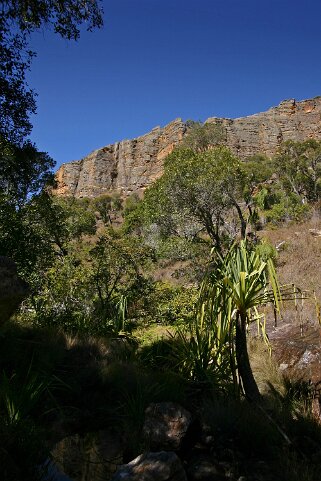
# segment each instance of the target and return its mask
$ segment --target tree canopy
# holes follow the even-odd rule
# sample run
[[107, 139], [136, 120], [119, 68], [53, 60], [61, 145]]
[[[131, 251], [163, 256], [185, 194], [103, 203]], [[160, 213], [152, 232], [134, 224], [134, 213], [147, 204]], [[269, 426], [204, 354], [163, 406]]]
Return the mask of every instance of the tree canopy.
[[39, 28], [51, 26], [54, 30], [54, 32], [59, 34], [64, 38], [77, 40], [80, 35], [80, 26], [85, 23], [87, 30], [91, 31], [92, 29], [101, 27], [103, 23], [101, 2], [96, 0], [87, 1], [71, 0], [52, 1], [46, 0], [3, 0], [0, 2], [1, 12], [1, 16], [5, 17], [7, 22], [10, 27], [13, 25], [23, 33], [29, 34]]
[[[57, 205], [55, 214], [52, 205], [52, 198], [45, 193], [40, 194], [43, 188], [53, 180], [52, 170], [54, 162], [47, 153], [39, 152], [37, 148], [28, 138], [32, 128], [30, 115], [36, 112], [35, 92], [27, 85], [26, 76], [35, 53], [29, 49], [30, 35], [38, 29], [49, 28], [62, 37], [67, 39], [78, 40], [83, 25], [89, 30], [102, 26], [102, 10], [100, 0], [64, 0], [60, 1], [38, 0], [0, 0], [0, 234], [0, 254], [12, 256], [17, 263], [20, 273], [29, 277], [32, 271], [39, 269], [39, 264], [46, 265], [46, 261], [52, 254], [52, 242], [63, 252], [66, 233], [72, 230], [72, 206], [61, 210]], [[81, 229], [92, 220], [86, 211], [82, 216]], [[67, 227], [65, 214], [68, 210], [69, 223]]]
[[77, 40], [80, 35], [80, 26], [85, 25], [88, 31], [102, 26], [102, 11], [99, 0], [88, 1], [70, 0], [55, 1], [43, 0], [1, 0], [0, 5], [0, 108], [1, 112], [0, 121], [0, 136], [13, 143], [21, 143], [31, 130], [30, 115], [36, 111], [35, 94], [28, 86], [26, 80], [26, 73], [30, 67], [31, 59], [36, 54], [29, 49], [29, 39], [31, 33], [41, 28], [52, 28], [54, 32], [67, 39]]
[[288, 193], [293, 193], [302, 201], [314, 202], [320, 200], [321, 196], [321, 142], [313, 139], [310, 139], [303, 142], [288, 141], [283, 144], [278, 153], [274, 158], [274, 163], [275, 169], [283, 186]]
[[201, 151], [222, 144], [226, 139], [226, 130], [222, 123], [218, 120], [216, 123], [211, 122], [207, 122], [203, 123], [190, 120], [186, 122], [187, 127], [187, 131], [182, 143], [183, 147], [190, 148], [196, 151]]
[[238, 234], [245, 235], [246, 222], [242, 208], [239, 200], [242, 195], [242, 171], [240, 161], [225, 147], [216, 147], [208, 150], [197, 152], [190, 149], [176, 149], [165, 161], [163, 176], [154, 183], [145, 193], [144, 203], [146, 216], [150, 223], [158, 224], [163, 234], [168, 235], [176, 235], [188, 238], [195, 238], [203, 231], [209, 236], [216, 247], [220, 248], [222, 242], [225, 237], [232, 239]]

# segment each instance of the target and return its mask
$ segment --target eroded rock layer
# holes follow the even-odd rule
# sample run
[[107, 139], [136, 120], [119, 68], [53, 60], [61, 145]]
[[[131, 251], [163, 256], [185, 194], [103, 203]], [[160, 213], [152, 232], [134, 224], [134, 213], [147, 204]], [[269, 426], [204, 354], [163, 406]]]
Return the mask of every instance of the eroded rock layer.
[[82, 160], [63, 164], [58, 171], [56, 175], [58, 183], [57, 194], [64, 195], [72, 195], [78, 197], [95, 197], [105, 193], [118, 192], [125, 196], [135, 192], [141, 192], [162, 174], [163, 163], [164, 159], [182, 139], [186, 129], [185, 124], [179, 119], [172, 122], [163, 128], [157, 127], [147, 134], [132, 140], [125, 140], [115, 144], [104, 147], [93, 152]]
[[[58, 187], [56, 191], [57, 195], [71, 195], [77, 197], [94, 197], [107, 193], [118, 192], [125, 196], [129, 195], [134, 192], [139, 193], [158, 178], [162, 173], [164, 159], [182, 139], [186, 132], [186, 125], [180, 118], [163, 127], [157, 127], [145, 135], [132, 140], [126, 140], [104, 147], [93, 152], [81, 160], [63, 164], [57, 172]], [[321, 140], [321, 96], [316, 98], [297, 102], [293, 99], [281, 102], [279, 106], [272, 108], [265, 112], [237, 119], [215, 118], [210, 118], [206, 121], [219, 124], [223, 127], [224, 137], [223, 143], [242, 159], [257, 153], [264, 153], [269, 156], [273, 155], [281, 143], [290, 139], [300, 141], [310, 138]]]

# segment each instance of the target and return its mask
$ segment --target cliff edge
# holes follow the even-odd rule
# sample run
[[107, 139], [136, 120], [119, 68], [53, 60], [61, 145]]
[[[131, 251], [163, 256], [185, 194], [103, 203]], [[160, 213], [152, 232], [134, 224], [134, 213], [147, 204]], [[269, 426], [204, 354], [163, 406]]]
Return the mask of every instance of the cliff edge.
[[[96, 150], [81, 160], [63, 164], [56, 173], [57, 185], [56, 194], [64, 196], [87, 197], [94, 197], [104, 194], [118, 192], [123, 196], [127, 196], [134, 192], [141, 193], [149, 185], [162, 175], [164, 159], [183, 138], [187, 129], [185, 123], [179, 118], [164, 127], [156, 127], [150, 132], [135, 139], [122, 141]], [[268, 111], [236, 119], [220, 118], [214, 117], [210, 118], [205, 122], [220, 124], [223, 129], [223, 143], [242, 159], [258, 153], [263, 153], [269, 156], [274, 154], [282, 142], [289, 140], [302, 141], [309, 138], [321, 140], [321, 97], [296, 102], [294, 99], [282, 101], [277, 107], [272, 107]]]

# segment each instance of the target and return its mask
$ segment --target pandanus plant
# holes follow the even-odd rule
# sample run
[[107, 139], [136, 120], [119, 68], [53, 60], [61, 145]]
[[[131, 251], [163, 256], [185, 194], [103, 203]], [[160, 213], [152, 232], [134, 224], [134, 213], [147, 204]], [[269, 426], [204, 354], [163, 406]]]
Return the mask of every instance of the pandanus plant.
[[263, 335], [266, 339], [265, 324], [259, 312], [259, 308], [270, 303], [278, 310], [280, 305], [282, 287], [280, 289], [272, 259], [263, 259], [258, 250], [251, 247], [243, 240], [239, 243], [235, 243], [224, 256], [216, 252], [213, 256], [213, 260], [202, 284], [198, 310], [198, 324], [206, 322], [208, 329], [213, 329], [217, 337], [216, 343], [220, 346], [228, 346], [231, 369], [235, 383], [239, 383], [247, 399], [256, 403], [261, 401], [260, 393], [251, 369], [247, 347], [247, 330], [249, 323], [256, 320]]

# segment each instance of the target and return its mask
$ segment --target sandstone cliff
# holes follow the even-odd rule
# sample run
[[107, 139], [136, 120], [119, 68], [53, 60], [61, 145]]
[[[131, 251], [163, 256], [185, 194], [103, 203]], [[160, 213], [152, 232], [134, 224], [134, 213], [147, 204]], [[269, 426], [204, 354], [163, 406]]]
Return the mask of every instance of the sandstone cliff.
[[[186, 132], [186, 125], [181, 119], [177, 119], [163, 128], [157, 127], [147, 134], [132, 140], [127, 140], [98, 149], [81, 160], [63, 164], [56, 173], [58, 184], [56, 192], [59, 195], [70, 195], [78, 197], [94, 197], [105, 193], [118, 192], [126, 196], [134, 192], [140, 193], [149, 185], [162, 174], [163, 160], [181, 140]], [[297, 102], [293, 99], [281, 102], [279, 106], [272, 108], [265, 112], [237, 119], [215, 118], [209, 118], [206, 122], [217, 123], [223, 127], [224, 135], [224, 143], [236, 154], [242, 159], [257, 153], [264, 153], [269, 156], [274, 154], [280, 144], [289, 139], [300, 141], [309, 138], [321, 139], [321, 96], [316, 98]]]
[[118, 192], [126, 196], [134, 192], [142, 191], [162, 174], [163, 160], [173, 149], [182, 138], [186, 130], [185, 124], [179, 119], [172, 122], [163, 128], [157, 127], [147, 134], [132, 140], [125, 140], [115, 144], [104, 147], [93, 152], [82, 160], [63, 164], [57, 172], [56, 177], [58, 182], [57, 195], [72, 195], [78, 197], [94, 197], [105, 193]]

